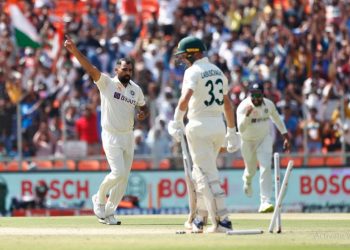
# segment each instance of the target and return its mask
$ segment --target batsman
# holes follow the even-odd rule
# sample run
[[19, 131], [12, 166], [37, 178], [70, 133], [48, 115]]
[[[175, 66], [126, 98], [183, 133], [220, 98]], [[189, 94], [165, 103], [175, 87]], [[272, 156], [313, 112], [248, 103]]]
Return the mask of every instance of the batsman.
[[[217, 157], [222, 146], [227, 144], [227, 152], [233, 152], [239, 149], [240, 141], [235, 128], [235, 120], [233, 111], [228, 94], [228, 80], [222, 71], [215, 65], [209, 62], [208, 58], [204, 54], [206, 47], [200, 39], [190, 36], [182, 39], [179, 43], [175, 54], [177, 63], [181, 63], [186, 65], [182, 87], [181, 95], [175, 110], [174, 120], [169, 122], [168, 128], [169, 132], [177, 141], [181, 141], [183, 135], [185, 134], [188, 142], [188, 147], [193, 163], [192, 176], [196, 197], [196, 210], [192, 220], [184, 224], [192, 228], [192, 232], [201, 233], [204, 231], [205, 220], [209, 214], [212, 225], [205, 231], [209, 233], [220, 232], [225, 232], [232, 229], [232, 224], [228, 217], [229, 213], [227, 208], [224, 203], [224, 192], [220, 185], [219, 174], [216, 163]], [[184, 128], [184, 117], [187, 111], [188, 122]]]

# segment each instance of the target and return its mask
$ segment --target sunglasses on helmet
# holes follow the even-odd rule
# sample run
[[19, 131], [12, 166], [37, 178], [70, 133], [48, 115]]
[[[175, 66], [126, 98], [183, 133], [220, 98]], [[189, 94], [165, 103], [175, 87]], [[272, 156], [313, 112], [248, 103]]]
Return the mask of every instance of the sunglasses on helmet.
[[253, 98], [262, 98], [263, 96], [263, 94], [259, 93], [252, 93], [251, 96]]

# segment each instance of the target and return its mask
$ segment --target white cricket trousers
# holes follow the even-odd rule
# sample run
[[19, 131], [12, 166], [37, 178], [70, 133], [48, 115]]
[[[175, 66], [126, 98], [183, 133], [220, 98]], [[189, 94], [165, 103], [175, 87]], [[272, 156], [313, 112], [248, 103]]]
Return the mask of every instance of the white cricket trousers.
[[245, 164], [245, 168], [243, 176], [243, 180], [246, 181], [251, 182], [256, 173], [258, 163], [259, 164], [260, 174], [260, 197], [261, 203], [267, 202], [271, 203], [272, 191], [272, 175], [271, 171], [273, 144], [273, 140], [271, 136], [267, 135], [262, 140], [254, 141], [249, 141], [241, 140], [241, 151]]
[[196, 191], [200, 196], [203, 196], [204, 202], [200, 201], [197, 202], [197, 208], [199, 212], [204, 210], [208, 211], [213, 224], [216, 223], [216, 217], [223, 217], [227, 216], [227, 210], [224, 204], [224, 192], [220, 185], [219, 174], [216, 162], [219, 151], [224, 143], [226, 130], [222, 116], [217, 117], [202, 117], [190, 120], [186, 127], [186, 134], [190, 152], [193, 163], [192, 177], [193, 177], [195, 183]]
[[[115, 210], [120, 202], [126, 190], [134, 154], [134, 141], [133, 132], [123, 133], [111, 133], [104, 130], [102, 132], [102, 142], [104, 151], [108, 162], [110, 167], [111, 172], [105, 177], [100, 186], [98, 192], [98, 197], [100, 204], [106, 204], [105, 210], [107, 216], [114, 214]], [[107, 193], [110, 193], [107, 203], [105, 201]]]

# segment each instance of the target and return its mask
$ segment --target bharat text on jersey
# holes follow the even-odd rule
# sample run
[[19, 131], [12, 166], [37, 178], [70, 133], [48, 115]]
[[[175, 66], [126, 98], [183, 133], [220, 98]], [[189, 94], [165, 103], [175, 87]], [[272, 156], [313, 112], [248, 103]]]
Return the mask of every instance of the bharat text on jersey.
[[120, 93], [116, 92], [114, 94], [114, 98], [118, 99], [119, 100], [124, 101], [131, 104], [135, 106], [136, 105], [136, 101], [125, 96]]

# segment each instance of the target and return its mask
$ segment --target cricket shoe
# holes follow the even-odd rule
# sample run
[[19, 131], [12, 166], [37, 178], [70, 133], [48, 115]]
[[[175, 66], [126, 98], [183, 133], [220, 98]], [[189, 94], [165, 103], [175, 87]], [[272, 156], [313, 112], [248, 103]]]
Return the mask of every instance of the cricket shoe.
[[203, 229], [204, 225], [203, 221], [197, 218], [195, 218], [192, 223], [192, 233], [203, 233]]
[[114, 215], [109, 215], [108, 217], [107, 215], [105, 219], [98, 219], [99, 222], [103, 224], [110, 225], [121, 225], [121, 221], [115, 218]]
[[99, 219], [104, 219], [106, 217], [105, 212], [105, 204], [102, 204], [98, 203], [98, 198], [96, 194], [92, 196], [93, 207], [94, 213]]
[[[185, 229], [190, 230], [192, 230], [192, 226], [193, 220], [192, 221], [188, 220], [184, 223], [184, 225]], [[202, 221], [203, 222], [203, 226], [207, 225], [207, 222], [208, 218], [209, 217], [205, 216]]]
[[219, 221], [217, 225], [213, 225], [208, 228], [207, 227], [206, 233], [226, 233], [228, 231], [232, 230], [232, 225], [231, 221], [227, 218], [226, 218], [223, 220]]
[[191, 220], [187, 220], [184, 224], [185, 229], [190, 230], [192, 230], [192, 222], [189, 221]]
[[261, 204], [258, 211], [260, 213], [272, 213], [274, 210], [274, 206], [271, 204], [267, 202], [265, 202], [261, 203]]
[[247, 195], [245, 196], [252, 197], [253, 193], [252, 185], [251, 182], [245, 181], [244, 182], [243, 189], [245, 194]]

